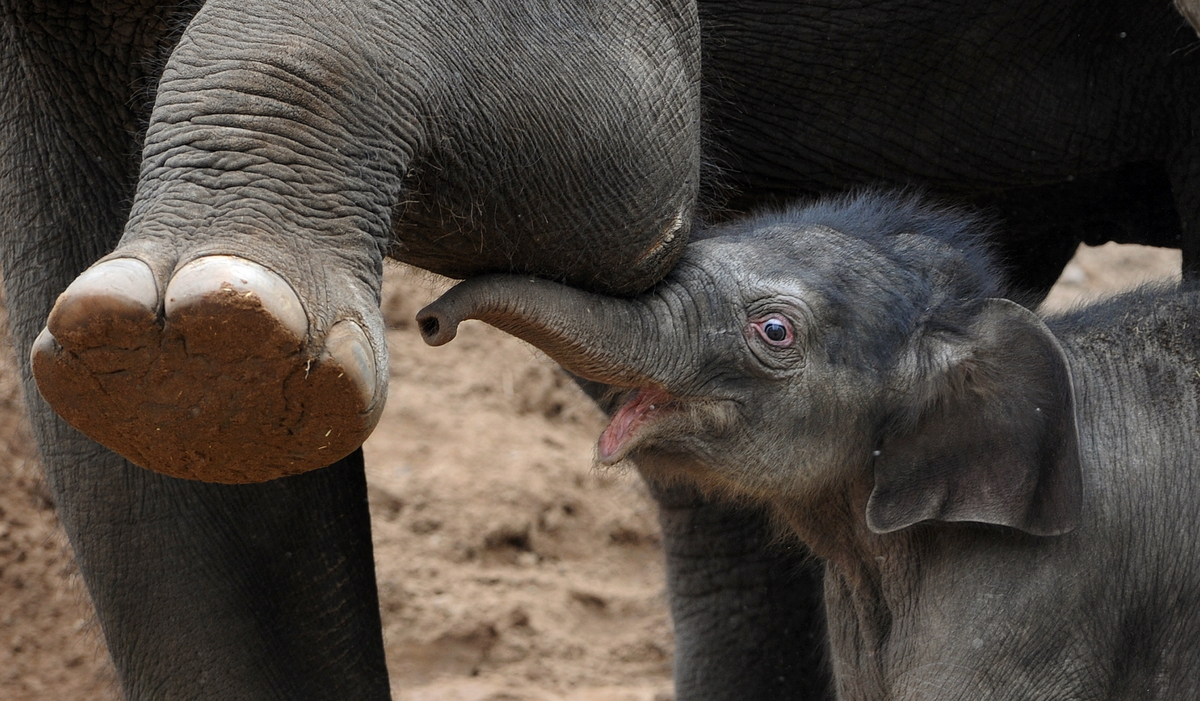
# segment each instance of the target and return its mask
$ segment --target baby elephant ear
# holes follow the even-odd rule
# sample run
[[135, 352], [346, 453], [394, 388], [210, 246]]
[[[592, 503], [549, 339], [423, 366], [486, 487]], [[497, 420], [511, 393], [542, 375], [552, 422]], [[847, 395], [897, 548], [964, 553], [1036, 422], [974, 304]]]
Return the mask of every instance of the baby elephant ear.
[[900, 401], [909, 401], [910, 417], [881, 446], [874, 459], [875, 484], [867, 506], [867, 525], [876, 533], [892, 532], [925, 520], [980, 522], [1013, 527], [1034, 535], [1059, 535], [1076, 527], [1081, 509], [1082, 481], [1073, 389], [1066, 357], [1056, 338], [1036, 315], [1009, 300], [987, 299], [972, 318], [966, 339], [926, 339], [900, 384], [911, 389]]

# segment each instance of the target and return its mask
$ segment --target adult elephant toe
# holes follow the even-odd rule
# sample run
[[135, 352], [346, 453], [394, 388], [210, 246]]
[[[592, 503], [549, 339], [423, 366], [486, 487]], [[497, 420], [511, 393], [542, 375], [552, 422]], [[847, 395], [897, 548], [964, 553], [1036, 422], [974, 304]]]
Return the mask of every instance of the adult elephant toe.
[[356, 319], [339, 319], [321, 333], [310, 333], [310, 318], [298, 293], [281, 275], [253, 261], [234, 255], [211, 255], [193, 259], [176, 270], [161, 296], [152, 268], [137, 258], [109, 258], [86, 271], [62, 293], [32, 351], [33, 370], [41, 393], [56, 411], [82, 432], [139, 465], [171, 476], [220, 483], [260, 482], [321, 467], [347, 455], [362, 443], [378, 421], [386, 394], [386, 375], [379, 372], [381, 349], [382, 321], [376, 308], [367, 307]]

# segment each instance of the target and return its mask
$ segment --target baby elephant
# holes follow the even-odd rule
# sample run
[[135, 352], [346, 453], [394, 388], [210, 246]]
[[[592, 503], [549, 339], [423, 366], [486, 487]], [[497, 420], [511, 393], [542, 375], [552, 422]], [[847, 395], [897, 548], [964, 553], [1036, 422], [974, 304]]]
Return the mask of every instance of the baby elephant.
[[597, 297], [537, 279], [498, 276], [467, 281], [421, 312], [419, 322], [430, 344], [449, 341], [461, 319], [478, 318], [534, 343], [576, 374], [630, 390], [598, 442], [599, 459], [607, 464], [631, 457], [651, 479], [689, 481], [710, 491], [771, 504], [781, 523], [823, 557], [833, 672], [841, 699], [1193, 699], [1200, 687], [1200, 292], [1148, 289], [1047, 320], [1006, 299], [984, 243], [987, 228], [971, 216], [928, 208], [912, 198], [866, 194], [741, 221], [718, 228], [691, 245], [670, 277], [643, 297], [625, 300]]

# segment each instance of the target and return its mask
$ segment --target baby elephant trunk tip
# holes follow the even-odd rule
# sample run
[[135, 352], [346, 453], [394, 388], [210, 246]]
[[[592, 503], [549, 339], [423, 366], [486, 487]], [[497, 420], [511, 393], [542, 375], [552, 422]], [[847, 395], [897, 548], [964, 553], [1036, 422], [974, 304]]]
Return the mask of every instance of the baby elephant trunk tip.
[[416, 320], [422, 337], [429, 346], [442, 346], [455, 338], [460, 319], [452, 318], [442, 310], [437, 308], [439, 303], [435, 302], [423, 308], [417, 315]]
[[644, 386], [651, 376], [651, 354], [636, 340], [641, 337], [643, 302], [605, 297], [543, 279], [514, 275], [489, 275], [461, 282], [418, 313], [417, 320], [424, 339], [429, 345], [440, 345], [454, 338], [458, 324], [467, 319], [479, 320], [537, 347], [568, 370], [587, 379], [619, 386]]

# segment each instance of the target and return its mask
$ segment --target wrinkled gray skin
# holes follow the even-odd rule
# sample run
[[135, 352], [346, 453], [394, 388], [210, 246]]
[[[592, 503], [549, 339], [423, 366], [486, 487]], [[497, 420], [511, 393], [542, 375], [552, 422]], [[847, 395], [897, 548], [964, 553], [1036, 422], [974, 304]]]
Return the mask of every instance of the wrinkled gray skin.
[[[41, 395], [74, 426], [138, 464], [178, 477], [225, 483], [259, 482], [322, 467], [358, 448], [383, 410], [388, 376], [378, 292], [385, 254], [452, 276], [511, 267], [611, 293], [633, 293], [667, 272], [685, 241], [699, 183], [699, 33], [694, 10], [685, 0], [641, 3], [616, 0], [586, 7], [535, 2], [515, 6], [444, 2], [419, 6], [337, 3], [299, 12], [290, 4], [209, 2], [196, 14], [165, 65], [146, 132], [135, 198], [118, 247], [69, 286], [49, 314], [46, 332], [34, 343], [33, 368]], [[325, 28], [311, 37], [300, 32], [308, 25]]]
[[[386, 693], [359, 444], [383, 407], [386, 373], [377, 302], [380, 264], [386, 254], [451, 275], [521, 270], [608, 292], [633, 293], [651, 286], [676, 258], [693, 219], [696, 187], [731, 209], [868, 182], [919, 183], [951, 198], [991, 206], [1005, 221], [1002, 253], [1025, 289], [1044, 290], [1082, 237], [1182, 246], [1195, 268], [1200, 204], [1192, 142], [1197, 101], [1195, 34], [1165, 2], [825, 3], [718, 2], [670, 3], [380, 3], [185, 2], [0, 0], [0, 240], [10, 321], [48, 481], [128, 697], [379, 697]], [[801, 548], [759, 548], [773, 536], [762, 515], [709, 502], [688, 487], [651, 485], [660, 499], [679, 647], [676, 672], [679, 698], [805, 697], [823, 686], [815, 663], [812, 577]], [[141, 470], [59, 419], [33, 383], [35, 369], [43, 395], [85, 432], [134, 461], [172, 475], [249, 483], [336, 462], [334, 467], [250, 487], [183, 482]], [[708, 124], [703, 142], [720, 178], [699, 179], [701, 107]], [[108, 255], [65, 295], [77, 274]]]
[[[698, 34], [694, 8], [688, 2], [512, 3], [215, 2], [182, 4], [142, 2], [49, 3], [2, 0], [0, 11], [0, 224], [9, 317], [49, 486], [92, 599], [125, 696], [131, 699], [376, 699], [389, 697], [360, 444], [381, 408], [388, 374], [378, 294], [386, 254], [450, 274], [519, 268], [611, 293], [640, 290], [665, 273], [685, 241], [699, 180]], [[33, 364], [46, 393], [68, 399], [63, 410], [116, 416], [117, 439], [159, 432], [170, 447], [163, 471], [227, 482], [254, 481], [333, 463], [298, 476], [251, 485], [206, 484], [146, 471], [89, 439], [55, 415], [34, 385], [29, 354], [41, 332]], [[319, 439], [352, 432], [336, 454], [321, 443], [271, 456], [271, 438]], [[75, 276], [105, 257], [50, 309]], [[201, 440], [170, 442], [187, 430]]]
[[445, 343], [463, 318], [479, 318], [537, 345], [566, 367], [594, 381], [630, 388], [597, 448], [603, 462], [633, 459], [644, 474], [771, 509], [781, 529], [803, 540], [823, 561], [833, 670], [840, 699], [1190, 699], [1200, 681], [1199, 548], [1195, 541], [1200, 411], [1200, 291], [1144, 290], [1046, 321], [1007, 299], [976, 235], [983, 229], [974, 218], [923, 207], [911, 199], [866, 196], [752, 218], [719, 228], [690, 246], [676, 269], [657, 288], [633, 300], [612, 300], [525, 277], [491, 276], [463, 282], [418, 315], [427, 341]]

